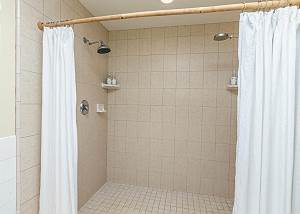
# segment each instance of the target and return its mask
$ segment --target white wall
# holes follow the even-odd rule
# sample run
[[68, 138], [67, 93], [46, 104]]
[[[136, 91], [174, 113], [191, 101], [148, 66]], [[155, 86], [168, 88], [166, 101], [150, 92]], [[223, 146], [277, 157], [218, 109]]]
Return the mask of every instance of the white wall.
[[16, 213], [16, 141], [15, 136], [10, 136], [12, 137], [0, 138], [0, 213], [3, 214], [12, 214]]
[[0, 64], [0, 100], [6, 104], [0, 106], [0, 137], [14, 135], [15, 129], [15, 20], [15, 4], [14, 0], [0, 0]]
[[0, 214], [16, 214], [16, 150], [15, 127], [15, 0], [0, 0], [0, 74], [0, 99], [2, 103], [0, 106]]

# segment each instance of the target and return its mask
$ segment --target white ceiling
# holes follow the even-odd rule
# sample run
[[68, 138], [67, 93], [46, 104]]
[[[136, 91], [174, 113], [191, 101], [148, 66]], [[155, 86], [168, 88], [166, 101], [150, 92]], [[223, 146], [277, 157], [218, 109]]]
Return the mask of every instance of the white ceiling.
[[[174, 2], [170, 4], [164, 4], [159, 0], [78, 0], [95, 16], [108, 15], [133, 12], [155, 10], [182, 8], [195, 7], [239, 3], [242, 1], [240, 0], [174, 0]], [[189, 15], [171, 16], [157, 17], [141, 18], [125, 20], [115, 21], [107, 21], [101, 23], [109, 30], [132, 29], [138, 28], [157, 27], [164, 26], [187, 25], [193, 24], [212, 23], [231, 21], [238, 20], [238, 12], [228, 12], [224, 13], [217, 13], [205, 14]], [[246, 0], [246, 2], [250, 2], [252, 0]]]

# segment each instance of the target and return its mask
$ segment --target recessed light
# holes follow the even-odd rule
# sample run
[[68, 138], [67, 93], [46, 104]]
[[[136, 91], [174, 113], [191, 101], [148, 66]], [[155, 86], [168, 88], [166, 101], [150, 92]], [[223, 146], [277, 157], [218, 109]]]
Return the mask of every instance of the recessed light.
[[165, 4], [169, 4], [173, 2], [175, 0], [161, 0], [161, 2]]

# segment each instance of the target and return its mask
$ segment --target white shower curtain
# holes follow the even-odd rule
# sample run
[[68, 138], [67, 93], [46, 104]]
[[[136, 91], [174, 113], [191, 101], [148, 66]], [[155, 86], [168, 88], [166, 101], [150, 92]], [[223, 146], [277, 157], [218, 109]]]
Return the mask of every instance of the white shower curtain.
[[239, 56], [239, 84], [238, 107], [238, 139], [236, 169], [236, 181], [234, 214], [300, 214], [300, 208], [300, 100], [300, 36], [299, 32], [300, 12], [296, 7], [289, 7], [267, 12], [242, 13], [240, 17]]
[[61, 28], [45, 28], [43, 38], [43, 90], [42, 113], [42, 137], [41, 160], [41, 176], [40, 199], [40, 214], [77, 214], [77, 137], [76, 114], [76, 90], [75, 75], [74, 52], [74, 34], [72, 28], [67, 27]]

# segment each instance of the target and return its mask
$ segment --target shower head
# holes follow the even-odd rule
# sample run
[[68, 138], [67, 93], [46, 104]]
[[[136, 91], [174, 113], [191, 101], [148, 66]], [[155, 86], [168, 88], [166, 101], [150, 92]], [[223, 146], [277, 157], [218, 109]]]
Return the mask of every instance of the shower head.
[[218, 33], [214, 35], [214, 40], [217, 41], [223, 41], [228, 39], [232, 39], [233, 37], [231, 34], [227, 33]]
[[105, 54], [110, 52], [112, 50], [102, 41], [101, 40], [100, 45], [97, 51], [99, 54]]
[[89, 45], [100, 44], [97, 50], [97, 53], [101, 54], [105, 54], [110, 52], [112, 50], [102, 41], [97, 41], [91, 42], [85, 37], [83, 37], [83, 41], [84, 43]]

